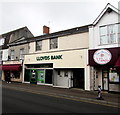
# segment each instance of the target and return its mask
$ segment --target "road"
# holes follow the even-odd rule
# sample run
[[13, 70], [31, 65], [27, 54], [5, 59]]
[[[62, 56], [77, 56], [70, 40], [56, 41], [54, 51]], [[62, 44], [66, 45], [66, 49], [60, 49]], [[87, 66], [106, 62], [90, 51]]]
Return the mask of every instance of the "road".
[[5, 88], [3, 88], [2, 97], [2, 113], [118, 113], [118, 108], [109, 107], [101, 105], [87, 103], [85, 102], [76, 101], [68, 99], [60, 98], [44, 95], [31, 93], [23, 91], [16, 90]]

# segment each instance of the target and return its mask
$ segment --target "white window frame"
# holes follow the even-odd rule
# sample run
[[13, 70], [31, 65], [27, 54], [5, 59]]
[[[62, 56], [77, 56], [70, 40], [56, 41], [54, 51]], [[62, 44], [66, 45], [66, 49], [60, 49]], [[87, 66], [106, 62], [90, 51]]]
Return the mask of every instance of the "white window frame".
[[25, 51], [24, 48], [21, 48], [20, 51], [20, 59], [24, 59], [24, 55]]
[[50, 49], [57, 49], [58, 47], [58, 38], [57, 37], [55, 38], [50, 39]]
[[[118, 30], [118, 25], [120, 24], [111, 24], [110, 25], [100, 26], [99, 29], [100, 36], [99, 34], [100, 38], [100, 45], [113, 44], [118, 43], [119, 40], [118, 39], [119, 34], [120, 34]], [[102, 28], [106, 28], [106, 32], [105, 33], [101, 31]], [[110, 30], [111, 27], [115, 27], [114, 28]], [[104, 37], [103, 39], [101, 38]], [[112, 40], [112, 38], [113, 38], [113, 39]], [[105, 41], [102, 41], [103, 40]]]
[[10, 55], [12, 61], [13, 60], [15, 59], [15, 51], [13, 50], [11, 50], [11, 57]]
[[0, 46], [4, 45], [5, 41], [5, 38], [0, 38]]
[[3, 51], [1, 49], [0, 54], [0, 62], [2, 59], [3, 55]]
[[36, 51], [38, 51], [42, 50], [42, 40], [38, 41], [36, 41]]

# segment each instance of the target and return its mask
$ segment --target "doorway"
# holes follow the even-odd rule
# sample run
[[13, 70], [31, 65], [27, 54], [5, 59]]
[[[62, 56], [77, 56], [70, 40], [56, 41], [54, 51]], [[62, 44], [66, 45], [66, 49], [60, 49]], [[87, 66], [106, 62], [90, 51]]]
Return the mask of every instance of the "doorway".
[[79, 88], [84, 89], [84, 68], [80, 68], [82, 69], [77, 69], [73, 70], [73, 87], [75, 88]]
[[37, 82], [40, 83], [45, 83], [45, 70], [40, 69], [42, 70], [37, 70]]
[[102, 77], [103, 85], [102, 83], [103, 87], [103, 90], [108, 91], [108, 70], [106, 69], [104, 70], [102, 70]]
[[50, 84], [52, 84], [52, 80], [53, 70], [46, 69], [46, 70], [45, 74], [46, 72], [45, 77], [45, 83]]
[[10, 71], [4, 71], [5, 81], [7, 81], [9, 76], [10, 76]]

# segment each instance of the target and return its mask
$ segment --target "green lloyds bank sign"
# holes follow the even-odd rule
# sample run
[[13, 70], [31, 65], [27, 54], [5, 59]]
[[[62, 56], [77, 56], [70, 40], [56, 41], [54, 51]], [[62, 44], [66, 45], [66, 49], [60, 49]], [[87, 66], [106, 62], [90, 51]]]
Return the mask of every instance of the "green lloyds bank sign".
[[44, 56], [36, 57], [37, 62], [38, 61], [47, 60], [53, 60], [62, 59], [62, 55], [55, 55], [53, 56]]

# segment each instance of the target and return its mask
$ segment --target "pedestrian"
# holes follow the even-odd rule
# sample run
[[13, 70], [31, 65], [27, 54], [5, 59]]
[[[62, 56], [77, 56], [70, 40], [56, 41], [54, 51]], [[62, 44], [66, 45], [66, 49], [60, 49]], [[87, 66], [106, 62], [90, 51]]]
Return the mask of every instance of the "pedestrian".
[[11, 76], [9, 72], [7, 74], [7, 83], [11, 83]]
[[98, 98], [96, 99], [103, 100], [101, 92], [102, 90], [101, 91], [101, 87], [102, 86], [98, 85]]

